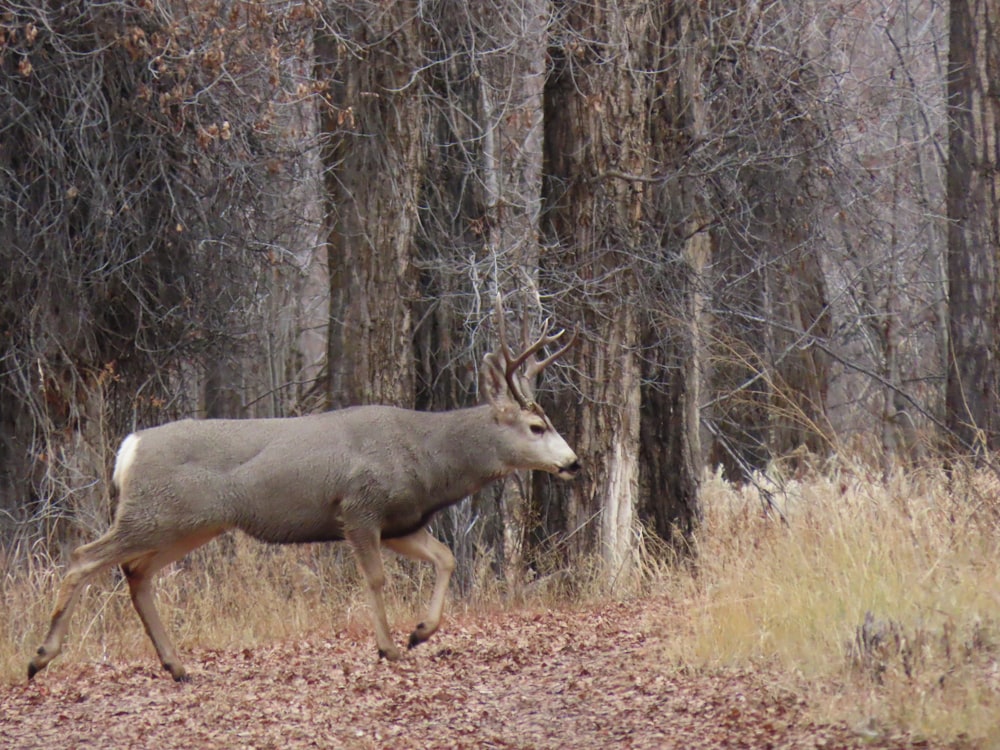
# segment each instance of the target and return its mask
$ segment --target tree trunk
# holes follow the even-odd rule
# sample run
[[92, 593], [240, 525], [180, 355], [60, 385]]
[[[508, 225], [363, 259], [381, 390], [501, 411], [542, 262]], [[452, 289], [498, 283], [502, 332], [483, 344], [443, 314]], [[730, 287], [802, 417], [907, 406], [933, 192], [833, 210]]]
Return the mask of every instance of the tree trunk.
[[802, 455], [803, 447], [809, 453], [822, 456], [828, 453], [830, 432], [826, 416], [829, 364], [826, 354], [813, 343], [814, 339], [827, 341], [830, 330], [825, 280], [818, 255], [813, 250], [800, 221], [790, 219], [795, 207], [793, 196], [798, 186], [793, 182], [788, 185], [787, 201], [777, 206], [776, 222], [785, 214], [788, 228], [765, 247], [764, 254], [778, 253], [779, 257], [768, 263], [768, 277], [766, 281], [768, 318], [772, 323], [770, 362], [772, 387], [770, 452], [776, 456]]
[[698, 497], [703, 460], [701, 441], [700, 401], [702, 392], [701, 371], [703, 364], [704, 295], [701, 291], [701, 280], [711, 255], [712, 241], [708, 232], [694, 230], [683, 246], [680, 261], [671, 274], [671, 287], [668, 299], [672, 300], [671, 315], [653, 314], [644, 329], [640, 470], [641, 487], [640, 508], [642, 520], [663, 540], [679, 551], [685, 551], [701, 515]]
[[587, 469], [587, 477], [562, 490], [557, 527], [567, 538], [569, 551], [581, 554], [599, 552], [609, 581], [629, 581], [634, 568], [639, 472], [640, 382], [637, 286], [631, 251], [642, 246], [643, 178], [649, 168], [648, 113], [649, 76], [645, 75], [651, 22], [644, 3], [600, 0], [563, 4], [562, 46], [551, 48], [554, 67], [545, 89], [545, 174], [543, 228], [554, 249], [542, 257], [544, 272], [560, 280], [577, 280], [559, 318], [572, 319], [582, 328], [581, 340], [567, 357], [588, 397], [580, 400], [576, 394], [561, 395], [554, 413]]
[[[704, 366], [703, 344], [704, 306], [703, 276], [713, 252], [712, 236], [705, 228], [704, 187], [698, 178], [658, 183], [650, 192], [652, 237], [647, 268], [642, 281], [645, 318], [643, 322], [640, 478], [640, 516], [646, 526], [677, 549], [685, 549], [700, 516], [698, 494], [702, 464], [700, 432], [701, 373]], [[650, 126], [650, 139], [659, 169], [666, 173], [683, 173], [686, 147], [705, 138], [705, 114], [702, 94], [706, 49], [699, 10], [684, 2], [661, 3], [655, 18], [659, 41], [651, 68], [658, 72]]]
[[[539, 246], [538, 236], [542, 199], [543, 130], [543, 96], [545, 81], [545, 57], [550, 11], [549, 0], [522, 0], [505, 5], [505, 23], [497, 25], [494, 18], [483, 19], [494, 46], [508, 53], [486, 59], [480, 80], [481, 110], [484, 126], [485, 248], [489, 257], [497, 259], [497, 277], [493, 280], [499, 292], [509, 296], [505, 307], [518, 311], [518, 316], [527, 327], [543, 318], [538, 286]], [[537, 517], [527, 472], [506, 480], [498, 497], [502, 534], [499, 542], [500, 564], [506, 582], [516, 589], [524, 580], [532, 520]]]
[[347, 53], [336, 40], [325, 39], [318, 43], [320, 80], [342, 80], [331, 92], [332, 105], [326, 111], [323, 127], [329, 139], [325, 154], [328, 198], [330, 303], [330, 327], [328, 348], [329, 400], [333, 406], [378, 402], [407, 406], [414, 404], [413, 325], [411, 307], [416, 295], [416, 276], [412, 260], [423, 159], [421, 79], [419, 75], [421, 40], [417, 3], [400, 1], [384, 8], [372, 6], [370, 16], [350, 16], [345, 23], [353, 26], [350, 40], [355, 46]]
[[996, 30], [1000, 20], [1000, 9], [996, 1], [954, 0], [950, 6], [950, 43], [948, 88], [949, 156], [947, 168], [948, 259], [949, 287], [949, 347], [945, 421], [952, 435], [968, 450], [979, 453], [1000, 448], [1000, 404], [998, 400], [998, 354], [998, 272], [1000, 192], [1000, 167], [997, 148], [1000, 123], [1000, 100], [997, 89], [1000, 72]]

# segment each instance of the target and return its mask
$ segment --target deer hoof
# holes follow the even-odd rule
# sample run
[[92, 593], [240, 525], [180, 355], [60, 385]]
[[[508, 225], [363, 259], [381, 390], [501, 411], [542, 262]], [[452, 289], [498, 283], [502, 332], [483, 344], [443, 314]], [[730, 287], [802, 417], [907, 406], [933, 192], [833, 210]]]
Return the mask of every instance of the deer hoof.
[[391, 662], [400, 660], [402, 655], [399, 650], [394, 647], [387, 649], [379, 649], [378, 654], [380, 659], [384, 659]]
[[36, 657], [30, 661], [27, 670], [27, 674], [29, 682], [38, 672], [43, 670], [48, 663], [50, 659], [46, 658], [47, 654], [45, 647], [41, 645], [36, 652]]
[[428, 640], [433, 635], [437, 628], [429, 628], [423, 621], [416, 626], [409, 639], [408, 648], [412, 649], [416, 646]]
[[165, 663], [163, 666], [165, 670], [169, 672], [174, 681], [181, 683], [191, 681], [191, 677], [187, 673], [184, 667], [178, 664], [169, 664]]

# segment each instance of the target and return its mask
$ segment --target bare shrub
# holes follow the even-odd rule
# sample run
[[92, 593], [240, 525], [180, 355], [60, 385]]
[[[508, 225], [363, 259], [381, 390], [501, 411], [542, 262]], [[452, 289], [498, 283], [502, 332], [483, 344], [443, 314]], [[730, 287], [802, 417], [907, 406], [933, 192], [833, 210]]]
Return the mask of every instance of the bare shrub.
[[207, 4], [175, 13], [170, 3], [27, 1], [7, 10], [0, 22], [0, 111], [4, 111], [0, 157], [0, 340], [0, 508], [10, 511], [7, 522], [54, 526], [64, 512], [85, 508], [96, 517], [108, 515], [92, 478], [107, 477], [111, 448], [132, 428], [193, 410], [185, 384], [201, 365], [259, 341], [260, 319], [269, 290], [265, 271], [289, 266], [288, 228], [303, 219], [285, 199], [301, 164], [301, 151], [291, 150], [287, 131], [301, 81], [294, 80], [294, 47], [311, 20], [306, 10], [293, 6], [234, 5], [226, 12]]

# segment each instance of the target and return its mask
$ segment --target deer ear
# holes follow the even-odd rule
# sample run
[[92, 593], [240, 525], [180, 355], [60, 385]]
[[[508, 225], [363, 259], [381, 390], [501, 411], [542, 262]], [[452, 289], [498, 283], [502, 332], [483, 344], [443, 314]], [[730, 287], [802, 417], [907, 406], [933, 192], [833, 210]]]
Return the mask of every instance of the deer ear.
[[495, 353], [490, 353], [484, 356], [480, 377], [480, 386], [481, 392], [487, 401], [492, 404], [498, 404], [509, 400], [505, 372]]

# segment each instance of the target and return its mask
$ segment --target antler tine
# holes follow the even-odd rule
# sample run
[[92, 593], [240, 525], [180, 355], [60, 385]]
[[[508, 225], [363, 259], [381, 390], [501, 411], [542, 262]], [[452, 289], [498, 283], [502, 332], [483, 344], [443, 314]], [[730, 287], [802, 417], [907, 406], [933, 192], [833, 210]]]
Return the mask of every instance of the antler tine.
[[498, 292], [495, 303], [495, 311], [500, 349], [500, 353], [504, 361], [505, 377], [509, 391], [522, 409], [530, 409], [530, 404], [521, 391], [517, 384], [515, 376], [516, 370], [524, 360], [520, 357], [515, 358], [507, 340], [505, 318], [502, 302], [502, 295]]
[[[506, 380], [510, 391], [521, 407], [527, 409], [531, 408], [531, 403], [522, 393], [515, 377], [516, 371], [540, 350], [559, 341], [565, 333], [565, 328], [550, 336], [551, 318], [546, 318], [542, 324], [542, 332], [538, 339], [518, 355], [514, 355], [507, 342], [505, 322], [501, 295], [496, 298], [496, 313], [501, 352], [504, 360]], [[533, 360], [526, 369], [525, 375], [530, 380], [567, 351], [576, 341], [578, 331], [574, 331], [568, 342], [552, 354], [542, 360]]]
[[565, 331], [560, 331], [554, 335], [549, 335], [550, 322], [547, 318], [543, 323], [543, 331], [540, 337], [513, 360], [508, 362], [508, 369], [512, 372], [516, 370], [533, 355], [544, 347], [558, 340]]
[[[531, 363], [526, 370], [526, 375], [529, 379], [534, 377], [549, 365], [568, 351], [576, 342], [578, 331], [574, 329], [568, 341], [556, 351], [544, 359]], [[565, 328], [550, 336], [546, 337], [545, 345], [558, 341], [565, 333]]]

